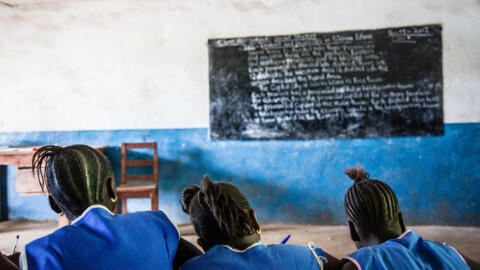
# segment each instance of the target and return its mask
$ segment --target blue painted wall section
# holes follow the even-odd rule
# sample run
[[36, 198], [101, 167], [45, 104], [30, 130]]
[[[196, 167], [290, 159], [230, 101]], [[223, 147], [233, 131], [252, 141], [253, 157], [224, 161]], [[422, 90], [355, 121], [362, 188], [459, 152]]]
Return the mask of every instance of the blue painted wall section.
[[[120, 146], [122, 142], [133, 142], [156, 141], [159, 147], [159, 206], [164, 209], [178, 222], [187, 221], [188, 217], [182, 213], [178, 202], [184, 187], [191, 184], [199, 184], [203, 175], [207, 173], [215, 180], [229, 181], [239, 186], [256, 210], [260, 221], [279, 221], [295, 223], [330, 224], [344, 224], [343, 195], [352, 183], [341, 171], [348, 166], [360, 163], [369, 171], [372, 178], [384, 180], [396, 191], [404, 215], [409, 224], [480, 225], [480, 140], [480, 123], [466, 124], [445, 124], [445, 136], [431, 137], [414, 137], [338, 140], [286, 141], [209, 141], [207, 129], [83, 131], [10, 133], [0, 133], [0, 145], [84, 144], [109, 146], [105, 153], [111, 161], [118, 181], [120, 180]], [[55, 219], [56, 215], [50, 210], [45, 196], [18, 196], [15, 190], [15, 166], [8, 166], [7, 174], [8, 210], [9, 218], [46, 219]], [[151, 203], [144, 199], [133, 199], [126, 204], [129, 211], [148, 209]], [[148, 154], [138, 152], [139, 156]]]

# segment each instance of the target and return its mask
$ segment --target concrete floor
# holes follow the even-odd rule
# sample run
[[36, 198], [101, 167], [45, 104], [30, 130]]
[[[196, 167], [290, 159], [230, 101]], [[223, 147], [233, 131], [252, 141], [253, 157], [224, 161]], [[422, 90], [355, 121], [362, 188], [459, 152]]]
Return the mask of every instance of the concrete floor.
[[[355, 250], [355, 248], [349, 237], [348, 228], [345, 226], [324, 226], [302, 225], [278, 223], [270, 223], [268, 224], [262, 224], [262, 241], [267, 244], [276, 243], [280, 243], [288, 234], [292, 235], [288, 243], [305, 245], [310, 241], [314, 241], [317, 246], [337, 257], [341, 257]], [[465, 255], [476, 261], [480, 261], [480, 227], [461, 227], [439, 226], [410, 226], [409, 228], [425, 238], [425, 239], [448, 243]], [[17, 250], [21, 250], [28, 242], [52, 232], [57, 228], [57, 222], [53, 221], [38, 221], [10, 220], [8, 221], [0, 222], [0, 251], [5, 254], [10, 254], [16, 235], [19, 234], [20, 238], [18, 245]], [[179, 228], [183, 236], [188, 240], [196, 244], [196, 237], [192, 224], [179, 224]]]

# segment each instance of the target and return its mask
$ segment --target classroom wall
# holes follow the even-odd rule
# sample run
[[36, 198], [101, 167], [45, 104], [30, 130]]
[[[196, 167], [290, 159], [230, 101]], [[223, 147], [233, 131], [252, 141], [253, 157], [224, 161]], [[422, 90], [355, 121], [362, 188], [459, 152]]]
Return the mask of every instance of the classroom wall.
[[[257, 210], [260, 220], [328, 224], [335, 224], [344, 222], [343, 195], [351, 183], [341, 172], [348, 165], [363, 164], [373, 177], [385, 180], [397, 191], [402, 208], [411, 224], [429, 223], [478, 226], [480, 222], [480, 204], [478, 183], [480, 179], [480, 144], [477, 140], [480, 120], [480, 55], [477, 47], [480, 42], [479, 0], [439, 1], [416, 0], [394, 1], [369, 0], [365, 1], [265, 1], [244, 0], [130, 1], [18, 0], [11, 6], [0, 4], [0, 37], [6, 42], [0, 42], [0, 145], [35, 145], [53, 143], [64, 144], [81, 143], [110, 146], [106, 151], [118, 176], [120, 163], [119, 146], [124, 141], [159, 141], [160, 187], [160, 206], [168, 211], [176, 221], [187, 221], [178, 206], [179, 193], [185, 185], [199, 182], [204, 173], [210, 173], [213, 179], [231, 181], [240, 186]], [[213, 142], [208, 139], [208, 55], [206, 43], [208, 38], [367, 29], [431, 23], [443, 24], [444, 64], [444, 118], [446, 123], [444, 136], [340, 140], [288, 141], [233, 141]], [[15, 190], [15, 166], [8, 166], [6, 173], [8, 212], [11, 218], [55, 219], [44, 196], [18, 196]], [[128, 202], [129, 211], [149, 208], [149, 201], [139, 199]]]
[[140, 1], [18, 0], [19, 5], [11, 7], [0, 5], [0, 35], [3, 41], [0, 45], [0, 79], [3, 97], [0, 101], [0, 131], [102, 130], [108, 129], [208, 128], [208, 62], [207, 39], [212, 38], [258, 35], [267, 35], [377, 28], [422, 24], [441, 23], [444, 28], [444, 94], [445, 123], [480, 122], [479, 90], [480, 56], [478, 52], [480, 15], [479, 0], [405, 0], [401, 1], [369, 0], [364, 1], [304, 0], [185, 0]]

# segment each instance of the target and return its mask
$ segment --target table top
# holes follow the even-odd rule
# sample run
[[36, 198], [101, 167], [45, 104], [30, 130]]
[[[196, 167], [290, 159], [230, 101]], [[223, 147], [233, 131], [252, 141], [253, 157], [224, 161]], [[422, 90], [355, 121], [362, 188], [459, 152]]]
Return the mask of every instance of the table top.
[[0, 155], [28, 155], [33, 154], [36, 150], [40, 148], [42, 146], [0, 146]]
[[[0, 155], [31, 155], [36, 151], [42, 147], [43, 146], [0, 146]], [[104, 145], [102, 146], [90, 146], [98, 150], [102, 151], [108, 147]]]
[[[31, 167], [31, 161], [33, 154], [43, 146], [0, 146], [0, 165], [6, 165], [15, 164], [20, 167]], [[90, 146], [103, 152], [103, 150], [107, 148], [107, 146]]]

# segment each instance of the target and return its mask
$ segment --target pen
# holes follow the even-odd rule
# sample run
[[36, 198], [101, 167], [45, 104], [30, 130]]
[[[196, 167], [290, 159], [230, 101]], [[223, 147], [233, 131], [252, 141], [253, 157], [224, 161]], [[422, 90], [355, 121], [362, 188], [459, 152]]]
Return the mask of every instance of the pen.
[[12, 255], [15, 253], [16, 247], [18, 243], [19, 239], [19, 235], [17, 235], [16, 238], [12, 251], [12, 252], [11, 256]]
[[281, 244], [286, 244], [286, 242], [290, 239], [291, 235], [289, 233], [286, 238], [281, 241]]

